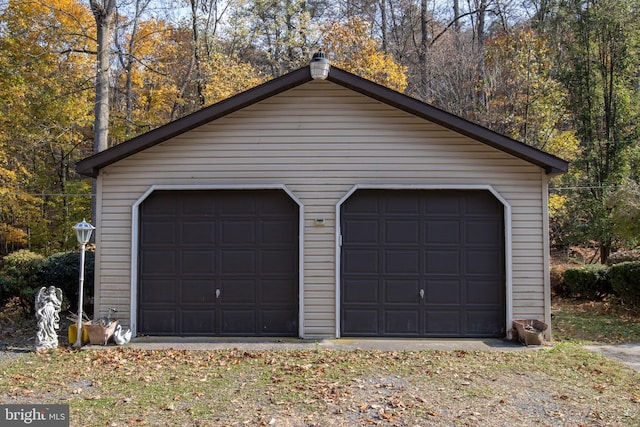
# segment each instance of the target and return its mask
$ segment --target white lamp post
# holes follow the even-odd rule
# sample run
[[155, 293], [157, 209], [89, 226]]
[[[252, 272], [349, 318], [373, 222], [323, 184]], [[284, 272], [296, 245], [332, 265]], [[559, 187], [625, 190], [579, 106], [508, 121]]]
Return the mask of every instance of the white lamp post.
[[85, 255], [86, 244], [89, 242], [92, 233], [95, 227], [88, 223], [83, 218], [83, 221], [73, 226], [78, 241], [81, 245], [80, 262], [79, 285], [79, 299], [78, 308], [77, 331], [76, 343], [74, 343], [74, 347], [80, 348], [82, 344], [82, 330], [83, 308], [83, 291]]
[[322, 50], [320, 50], [314, 54], [310, 62], [310, 69], [311, 75], [314, 80], [325, 80], [328, 76], [330, 67], [330, 63], [325, 54]]

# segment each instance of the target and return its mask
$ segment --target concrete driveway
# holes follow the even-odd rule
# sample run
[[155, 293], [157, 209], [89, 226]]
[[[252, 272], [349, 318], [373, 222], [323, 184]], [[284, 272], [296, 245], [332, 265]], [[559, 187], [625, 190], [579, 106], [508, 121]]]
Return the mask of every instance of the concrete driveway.
[[583, 346], [588, 350], [593, 352], [597, 352], [609, 358], [618, 360], [626, 364], [636, 370], [640, 370], [640, 345], [636, 344], [624, 344], [622, 345], [614, 345]]
[[[381, 351], [462, 350], [470, 351], [477, 350], [516, 351], [550, 348], [546, 346], [525, 346], [518, 342], [499, 339], [393, 339], [386, 338], [374, 339], [350, 338], [310, 340], [291, 338], [250, 338], [172, 337], [138, 337], [125, 346], [132, 348], [148, 350], [214, 350], [235, 349], [251, 351], [304, 350], [322, 349], [333, 350], [377, 350]], [[587, 350], [600, 353], [606, 357], [621, 361], [636, 370], [640, 370], [640, 344], [626, 344], [624, 345], [603, 345], [583, 346]]]
[[339, 350], [366, 350], [399, 351], [442, 350], [493, 350], [516, 351], [526, 349], [542, 348], [534, 346], [526, 347], [520, 343], [499, 339], [484, 339], [480, 340], [468, 339], [373, 339], [351, 338], [311, 340], [292, 338], [226, 338], [138, 337], [126, 346], [132, 348], [154, 350], [172, 349], [179, 350], [205, 350], [228, 349], [257, 350], [311, 350], [316, 349]]

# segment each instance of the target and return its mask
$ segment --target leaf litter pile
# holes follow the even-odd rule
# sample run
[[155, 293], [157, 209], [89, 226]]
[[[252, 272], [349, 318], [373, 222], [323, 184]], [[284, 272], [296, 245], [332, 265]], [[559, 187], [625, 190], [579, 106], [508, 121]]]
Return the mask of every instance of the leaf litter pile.
[[619, 426], [636, 425], [640, 419], [640, 374], [621, 364], [588, 352], [574, 344], [561, 344], [551, 348], [510, 352], [492, 351], [430, 351], [408, 352], [306, 350], [302, 351], [251, 351], [231, 350], [209, 351], [150, 351], [119, 348], [79, 351], [65, 349], [31, 354], [0, 364], [0, 404], [65, 403], [70, 405], [71, 426], [183, 425], [188, 426], [345, 426], [350, 425], [375, 426], [483, 425], [500, 426], [525, 425]]

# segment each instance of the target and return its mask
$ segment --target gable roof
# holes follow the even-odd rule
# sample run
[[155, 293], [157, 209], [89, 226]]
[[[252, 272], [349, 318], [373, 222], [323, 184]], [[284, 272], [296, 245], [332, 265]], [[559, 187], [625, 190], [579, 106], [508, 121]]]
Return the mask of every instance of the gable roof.
[[[568, 169], [568, 162], [552, 155], [498, 133], [393, 90], [340, 69], [332, 66], [326, 80], [347, 88], [381, 102], [437, 124], [543, 168], [547, 174], [565, 173]], [[76, 169], [79, 173], [87, 176], [96, 177], [101, 169], [127, 157], [163, 142], [195, 128], [312, 80], [309, 66], [306, 66], [215, 104], [205, 108], [86, 158], [76, 164]]]

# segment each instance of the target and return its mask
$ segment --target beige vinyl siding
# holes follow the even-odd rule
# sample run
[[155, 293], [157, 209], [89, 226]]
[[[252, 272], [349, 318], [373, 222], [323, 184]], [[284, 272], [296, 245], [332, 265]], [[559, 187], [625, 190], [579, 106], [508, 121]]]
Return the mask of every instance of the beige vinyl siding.
[[[128, 324], [131, 274], [131, 233], [132, 205], [153, 185], [226, 185], [237, 186], [284, 185], [304, 204], [304, 332], [306, 337], [329, 337], [335, 335], [335, 258], [336, 204], [355, 185], [491, 185], [512, 207], [513, 317], [534, 317], [542, 319], [544, 315], [544, 290], [543, 209], [541, 191], [543, 176], [540, 168], [480, 143], [329, 82], [308, 83], [236, 112], [120, 161], [101, 170], [99, 207], [101, 211], [99, 239], [99, 261], [96, 272], [101, 312], [110, 307], [117, 307], [123, 323]], [[325, 226], [315, 226], [315, 218], [325, 218]]]

